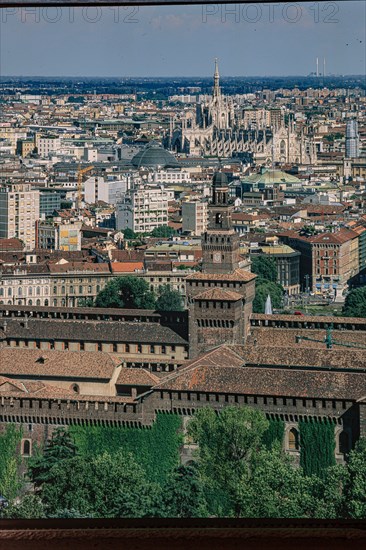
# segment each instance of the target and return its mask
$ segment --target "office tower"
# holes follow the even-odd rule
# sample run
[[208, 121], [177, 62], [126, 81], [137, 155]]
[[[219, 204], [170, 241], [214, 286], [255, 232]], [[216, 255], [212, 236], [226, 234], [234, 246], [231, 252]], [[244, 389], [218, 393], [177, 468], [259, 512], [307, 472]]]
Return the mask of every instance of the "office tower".
[[348, 120], [346, 128], [346, 158], [355, 158], [359, 157], [359, 145], [358, 122], [355, 120]]

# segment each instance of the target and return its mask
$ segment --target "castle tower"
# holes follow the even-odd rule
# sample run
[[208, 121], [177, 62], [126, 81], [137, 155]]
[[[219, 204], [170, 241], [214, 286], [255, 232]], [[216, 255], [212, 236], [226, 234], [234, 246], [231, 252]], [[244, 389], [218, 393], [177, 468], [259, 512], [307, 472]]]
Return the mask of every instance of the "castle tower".
[[220, 344], [233, 344], [240, 345], [244, 344], [250, 327], [249, 323], [255, 291], [255, 275], [240, 268], [239, 236], [232, 227], [231, 217], [233, 208], [229, 198], [228, 181], [226, 175], [219, 171], [213, 176], [212, 199], [209, 208], [209, 221], [208, 228], [202, 238], [202, 272], [198, 272], [186, 277], [186, 290], [189, 312], [189, 329], [190, 357], [194, 357]]

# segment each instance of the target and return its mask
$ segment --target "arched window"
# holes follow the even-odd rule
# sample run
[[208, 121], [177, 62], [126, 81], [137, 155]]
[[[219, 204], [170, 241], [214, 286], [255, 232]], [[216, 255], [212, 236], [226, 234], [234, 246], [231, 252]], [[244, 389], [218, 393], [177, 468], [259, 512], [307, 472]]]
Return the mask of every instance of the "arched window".
[[349, 437], [347, 432], [343, 431], [339, 434], [339, 452], [342, 454], [347, 454], [349, 451]]
[[30, 286], [28, 289], [28, 295], [31, 296], [32, 296], [33, 290], [34, 289]]
[[29, 300], [28, 301], [28, 305], [32, 305], [32, 299], [31, 299]]
[[41, 304], [41, 303], [40, 299], [37, 299], [36, 304], [38, 306], [42, 305]]
[[54, 299], [53, 302], [53, 306], [57, 306], [57, 299]]
[[288, 449], [291, 450], [299, 450], [299, 432], [295, 428], [291, 428], [288, 434]]
[[65, 294], [65, 286], [62, 286], [61, 289], [61, 294]]
[[0, 291], [0, 296], [4, 296], [4, 290], [1, 286]]
[[47, 295], [48, 295], [49, 291], [49, 289], [50, 288], [46, 287], [44, 289], [44, 294]]
[[74, 287], [72, 286], [70, 286], [69, 290], [70, 294], [74, 294]]
[[37, 287], [36, 292], [37, 296], [40, 296], [41, 295], [41, 291], [40, 287]]
[[57, 286], [54, 286], [53, 289], [53, 293], [56, 294], [57, 294]]
[[284, 140], [283, 139], [280, 143], [280, 153], [281, 155], [285, 155], [286, 153], [286, 145]]
[[22, 296], [22, 287], [18, 287], [18, 296]]
[[49, 302], [47, 298], [44, 303], [45, 306], [48, 306], [49, 304]]
[[8, 296], [12, 296], [12, 289], [10, 286], [8, 289]]
[[221, 213], [217, 213], [215, 219], [215, 221], [216, 225], [220, 225], [221, 227], [222, 223], [222, 215]]
[[26, 440], [22, 440], [22, 456], [28, 457], [31, 456], [31, 440], [25, 439]]

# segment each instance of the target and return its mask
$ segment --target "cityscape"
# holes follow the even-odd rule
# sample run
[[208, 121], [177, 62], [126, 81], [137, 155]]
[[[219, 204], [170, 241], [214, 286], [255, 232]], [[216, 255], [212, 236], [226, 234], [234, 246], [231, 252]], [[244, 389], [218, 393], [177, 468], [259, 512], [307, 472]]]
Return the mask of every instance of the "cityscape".
[[[328, 68], [335, 58], [320, 46], [303, 75], [284, 70], [264, 75], [225, 76], [226, 49], [218, 45], [201, 76], [190, 76], [176, 64], [170, 76], [87, 75], [69, 76], [62, 70], [15, 74], [10, 68], [0, 79], [0, 517], [17, 519], [149, 517], [366, 519], [366, 85], [365, 74]], [[4, 55], [18, 63], [14, 49]]]

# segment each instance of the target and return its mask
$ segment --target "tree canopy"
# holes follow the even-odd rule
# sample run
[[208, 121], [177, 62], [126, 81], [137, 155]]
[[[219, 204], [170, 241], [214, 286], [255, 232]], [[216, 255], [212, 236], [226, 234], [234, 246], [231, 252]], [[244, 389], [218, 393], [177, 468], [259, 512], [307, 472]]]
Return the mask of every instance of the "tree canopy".
[[277, 282], [277, 269], [275, 260], [271, 257], [264, 255], [252, 255], [251, 258], [251, 269], [253, 273], [257, 274], [260, 278], [265, 279], [272, 282]]
[[366, 286], [351, 290], [347, 295], [345, 301], [342, 311], [342, 315], [349, 317], [366, 317]]
[[177, 234], [177, 232], [172, 228], [166, 225], [162, 225], [162, 226], [157, 227], [151, 232], [151, 236], [153, 237], [160, 238], [169, 238]]
[[268, 295], [270, 295], [273, 308], [277, 308], [281, 307], [284, 290], [280, 284], [258, 277], [256, 281], [255, 296], [253, 303], [253, 312], [258, 313], [264, 313], [265, 305]]
[[175, 290], [171, 290], [170, 285], [165, 285], [160, 288], [160, 294], [156, 302], [156, 309], [160, 311], [183, 311], [183, 302], [181, 294]]
[[156, 304], [154, 293], [150, 291], [148, 283], [143, 278], [132, 276], [122, 276], [116, 278], [109, 282], [99, 293], [96, 298], [95, 303], [95, 307], [110, 308], [145, 309], [155, 309]]

